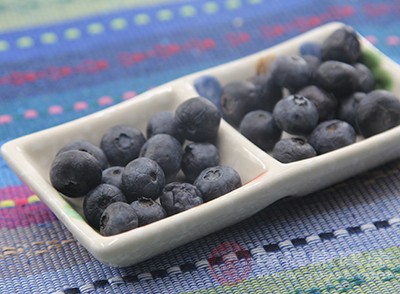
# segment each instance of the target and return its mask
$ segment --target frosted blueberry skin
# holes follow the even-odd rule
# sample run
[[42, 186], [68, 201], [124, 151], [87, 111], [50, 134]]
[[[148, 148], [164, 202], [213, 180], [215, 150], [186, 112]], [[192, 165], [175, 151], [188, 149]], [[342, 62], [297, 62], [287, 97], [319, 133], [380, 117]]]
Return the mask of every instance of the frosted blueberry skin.
[[232, 168], [227, 166], [219, 165], [220, 166], [211, 167], [206, 169], [202, 171], [195, 181], [194, 184], [200, 191], [204, 201], [205, 202], [215, 199], [238, 188], [242, 185], [240, 176], [237, 171]]
[[221, 114], [217, 107], [207, 99], [202, 97], [195, 97], [182, 102], [177, 108], [175, 112], [175, 118], [177, 125], [179, 131], [185, 139], [196, 142], [211, 142], [216, 139], [221, 119]]
[[357, 63], [353, 65], [355, 69], [356, 69], [358, 78], [358, 86], [357, 90], [361, 92], [368, 93], [374, 90], [375, 88], [375, 80], [374, 76], [369, 68], [365, 65], [361, 63]]
[[101, 166], [101, 167], [104, 171], [108, 166], [108, 161], [106, 156], [104, 152], [100, 148], [86, 140], [78, 140], [71, 142], [62, 147], [58, 152], [57, 155], [63, 152], [71, 150], [77, 150], [87, 152], [95, 158], [97, 159]]
[[347, 26], [342, 28], [338, 29], [328, 36], [322, 44], [320, 52], [322, 60], [335, 60], [351, 64], [356, 62], [360, 59], [361, 49], [360, 43], [356, 32], [350, 27]]
[[313, 147], [305, 140], [301, 138], [286, 138], [277, 142], [272, 151], [272, 154], [274, 158], [283, 163], [288, 163], [297, 161], [313, 157], [315, 157], [317, 154]]
[[58, 154], [53, 161], [50, 170], [50, 179], [51, 183], [56, 190], [69, 197], [74, 198], [83, 196], [96, 186], [101, 183], [102, 171], [100, 164], [94, 157], [87, 152], [76, 150], [70, 150]]
[[285, 55], [279, 57], [273, 61], [270, 67], [270, 73], [274, 83], [279, 87], [288, 89], [290, 93], [294, 93], [305, 86], [309, 85], [311, 77], [312, 71], [310, 66], [306, 60], [302, 57], [297, 55]]
[[314, 85], [310, 85], [302, 89], [295, 94], [305, 97], [309, 100], [314, 103], [317, 108], [319, 117], [319, 122], [335, 118], [338, 102], [336, 97], [320, 88]]
[[83, 212], [86, 219], [90, 226], [98, 230], [100, 227], [100, 220], [101, 216], [106, 208], [112, 203], [117, 202], [127, 202], [125, 196], [120, 189], [115, 186], [107, 184], [100, 184], [89, 192], [84, 199], [83, 204]]
[[244, 135], [248, 139], [257, 146], [265, 151], [268, 151], [272, 149], [277, 141], [281, 138], [282, 132], [275, 122], [271, 113], [266, 111], [260, 110], [256, 110], [248, 113], [242, 120], [239, 127], [240, 133]]
[[121, 178], [124, 167], [117, 166], [113, 166], [103, 170], [102, 175], [102, 183], [113, 185], [121, 189], [122, 184], [122, 180]]
[[256, 108], [267, 111], [272, 112], [273, 108], [278, 101], [282, 98], [283, 94], [282, 89], [275, 84], [273, 80], [269, 74], [263, 74], [252, 77], [250, 81], [253, 83], [256, 88], [256, 93], [258, 102], [257, 103], [258, 107]]
[[193, 182], [197, 177], [204, 169], [209, 167], [218, 165], [220, 159], [219, 152], [216, 146], [210, 143], [198, 143], [194, 142], [189, 144], [185, 148], [184, 153], [182, 159], [181, 168], [185, 176], [188, 181]]
[[223, 117], [227, 122], [237, 127], [244, 116], [250, 111], [257, 109], [259, 105], [259, 101], [260, 87], [249, 81], [234, 81], [229, 83], [224, 86], [221, 98], [221, 105], [222, 109]]
[[273, 111], [273, 117], [275, 122], [280, 129], [290, 134], [295, 135], [306, 135], [310, 133], [314, 128], [317, 124], [319, 119], [318, 110], [314, 103], [305, 97], [297, 95], [291, 95], [284, 98], [277, 103]]
[[121, 187], [127, 199], [128, 203], [130, 203], [141, 197], [150, 198], [154, 200], [157, 199], [165, 185], [165, 176], [161, 167], [152, 159], [144, 157], [140, 157], [127, 164], [122, 173], [121, 178]]
[[151, 199], [145, 198], [139, 198], [139, 199], [131, 203], [131, 205], [135, 212], [138, 218], [138, 220], [139, 226], [143, 226], [165, 218], [167, 214], [163, 207], [155, 201]]
[[212, 102], [221, 112], [221, 107], [220, 98], [222, 94], [222, 87], [220, 83], [215, 77], [206, 75], [195, 79], [194, 84], [194, 86], [199, 95], [200, 96], [206, 98]]
[[133, 208], [129, 204], [122, 202], [116, 202], [109, 205], [104, 211], [100, 218], [100, 234], [104, 236], [110, 236], [114, 235], [134, 229], [138, 227], [138, 218]]
[[134, 127], [126, 125], [117, 125], [107, 130], [101, 139], [100, 148], [104, 151], [111, 166], [124, 166], [134, 159], [138, 157], [141, 148], [146, 141], [145, 137], [140, 130]]
[[172, 182], [166, 185], [160, 198], [160, 202], [167, 214], [169, 216], [185, 211], [189, 209], [197, 206], [203, 203], [202, 195], [196, 186], [188, 183]]
[[181, 167], [181, 163], [183, 154], [183, 150], [181, 145], [174, 137], [167, 134], [157, 134], [148, 139], [146, 143], [143, 146], [140, 152], [140, 157], [144, 157], [149, 158], [153, 160], [160, 166], [164, 173], [167, 182], [173, 178], [179, 171]]
[[315, 81], [318, 86], [325, 90], [334, 94], [338, 100], [344, 97], [348, 96], [357, 90], [359, 86], [358, 71], [351, 65], [338, 61], [334, 61], [330, 60], [322, 63], [317, 70], [315, 74]]
[[325, 121], [319, 124], [310, 135], [308, 141], [313, 147], [316, 150], [317, 154], [323, 154], [343, 147], [347, 146], [356, 142], [356, 133], [352, 126], [346, 122], [334, 119], [336, 120], [331, 120]]
[[340, 121], [341, 120], [348, 122], [354, 129], [358, 134], [359, 132], [356, 120], [357, 114], [357, 108], [361, 100], [365, 98], [366, 97], [366, 93], [360, 92], [356, 92], [351, 95], [341, 100], [338, 107], [337, 113], [337, 117]]
[[181, 143], [183, 143], [184, 139], [178, 130], [177, 126], [173, 112], [165, 111], [155, 113], [148, 122], [146, 129], [146, 134], [148, 139], [153, 136], [157, 134], [168, 134], [174, 137]]
[[369, 137], [385, 131], [397, 126], [400, 125], [400, 103], [399, 98], [392, 93], [386, 90], [374, 90], [366, 95], [359, 103], [356, 111], [357, 115], [357, 125], [362, 136]]

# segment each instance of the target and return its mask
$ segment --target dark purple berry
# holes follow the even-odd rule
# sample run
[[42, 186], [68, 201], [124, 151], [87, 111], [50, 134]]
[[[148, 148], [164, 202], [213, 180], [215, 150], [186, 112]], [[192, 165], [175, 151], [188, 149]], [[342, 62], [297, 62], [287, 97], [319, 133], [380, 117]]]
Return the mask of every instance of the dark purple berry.
[[168, 134], [174, 137], [181, 143], [183, 143], [184, 139], [180, 133], [179, 133], [173, 112], [165, 111], [155, 113], [148, 122], [146, 130], [147, 139], [157, 134]]
[[363, 64], [361, 63], [357, 63], [353, 65], [355, 69], [356, 69], [358, 78], [358, 91], [366, 93], [373, 91], [375, 88], [375, 79], [373, 74], [369, 68]]
[[313, 147], [316, 150], [317, 154], [321, 154], [325, 153], [347, 146], [356, 142], [356, 133], [352, 126], [345, 121], [335, 120], [328, 120], [330, 121], [325, 121], [319, 124], [310, 135], [308, 141]]
[[109, 128], [103, 136], [101, 141], [100, 146], [106, 155], [111, 166], [124, 166], [134, 159], [138, 157], [141, 148], [146, 140], [144, 136], [140, 130], [134, 127], [126, 125], [119, 125]]
[[167, 214], [162, 206], [155, 201], [151, 199], [147, 198], [139, 198], [139, 199], [131, 203], [131, 205], [135, 212], [138, 218], [139, 226], [143, 226], [165, 218]]
[[104, 236], [110, 236], [114, 235], [134, 229], [138, 227], [138, 218], [133, 208], [129, 204], [122, 202], [116, 202], [111, 204], [106, 208], [101, 216], [100, 221], [100, 234]]
[[194, 84], [194, 86], [199, 95], [200, 96], [206, 98], [211, 101], [214, 105], [216, 105], [219, 110], [221, 110], [220, 98], [222, 93], [222, 87], [220, 83], [215, 77], [206, 75], [195, 79]]
[[199, 205], [203, 203], [203, 201], [201, 193], [195, 186], [188, 183], [173, 182], [166, 185], [160, 198], [160, 202], [162, 206], [165, 210], [168, 216], [170, 216], [182, 212]]
[[230, 167], [221, 165], [219, 166], [211, 167], [203, 170], [193, 184], [199, 189], [203, 198], [204, 202], [212, 200], [232, 191], [242, 186], [240, 175], [237, 172], [237, 171]]
[[282, 89], [274, 83], [270, 75], [262, 74], [264, 75], [258, 75], [252, 78], [251, 81], [256, 88], [257, 100], [258, 100], [257, 105], [258, 105], [257, 109], [259, 109], [267, 111], [272, 112], [275, 105], [282, 97], [283, 93]]
[[266, 111], [260, 110], [254, 110], [256, 111], [249, 112], [242, 120], [239, 127], [239, 130], [243, 135], [257, 146], [265, 151], [268, 151], [272, 149], [277, 141], [280, 139], [282, 132], [280, 128], [276, 124], [273, 118], [271, 113]]
[[204, 169], [209, 167], [218, 165], [220, 159], [218, 150], [216, 146], [210, 143], [194, 143], [196, 142], [188, 144], [185, 148], [181, 164], [181, 168], [186, 177], [190, 182], [194, 181], [197, 177]]
[[273, 149], [272, 154], [274, 158], [283, 163], [288, 163], [297, 161], [313, 157], [315, 157], [317, 154], [313, 147], [305, 140], [301, 138], [286, 138], [277, 142]]
[[362, 99], [366, 96], [366, 94], [362, 92], [356, 92], [351, 95], [341, 100], [338, 107], [337, 116], [338, 119], [341, 120], [348, 122], [356, 131], [357, 132], [359, 132], [356, 120], [357, 115], [357, 111], [358, 105]]
[[87, 152], [76, 150], [70, 150], [58, 154], [52, 163], [50, 170], [50, 181], [55, 189], [66, 196], [74, 198], [83, 196], [96, 186], [101, 183], [102, 171], [100, 164], [94, 157]]
[[124, 169], [124, 167], [117, 166], [113, 166], [103, 170], [102, 175], [102, 183], [113, 185], [121, 189], [122, 180], [121, 179], [122, 173]]

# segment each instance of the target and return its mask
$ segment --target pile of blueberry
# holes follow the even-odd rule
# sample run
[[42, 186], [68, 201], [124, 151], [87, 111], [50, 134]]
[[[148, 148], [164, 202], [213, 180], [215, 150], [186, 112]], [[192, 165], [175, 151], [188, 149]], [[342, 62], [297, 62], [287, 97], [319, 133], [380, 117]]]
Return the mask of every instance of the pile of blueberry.
[[83, 212], [88, 223], [103, 235], [107, 236], [116, 234], [142, 226], [184, 211], [225, 194], [241, 186], [241, 178], [233, 168], [220, 164], [219, 151], [215, 144], [221, 119], [221, 114], [215, 105], [205, 98], [197, 97], [185, 101], [178, 106], [175, 112], [158, 112], [153, 115], [147, 125], [146, 136], [136, 127], [128, 125], [116, 125], [107, 130], [103, 136], [99, 147], [85, 140], [78, 140], [65, 145], [56, 155], [50, 170], [50, 180], [55, 189], [68, 197], [83, 197]]
[[400, 125], [400, 100], [394, 94], [384, 89], [380, 89], [372, 71], [363, 60], [359, 37], [351, 27], [345, 26], [335, 31], [320, 44], [306, 43], [299, 48], [300, 54], [279, 56], [271, 63], [266, 73], [255, 76], [248, 80], [239, 80], [230, 82], [222, 87], [214, 77], [204, 76], [195, 80], [195, 87], [200, 94], [214, 102], [220, 110], [224, 119], [234, 126], [249, 140], [281, 162], [286, 163], [308, 158], [332, 151], [356, 142], [357, 135], [366, 138]]

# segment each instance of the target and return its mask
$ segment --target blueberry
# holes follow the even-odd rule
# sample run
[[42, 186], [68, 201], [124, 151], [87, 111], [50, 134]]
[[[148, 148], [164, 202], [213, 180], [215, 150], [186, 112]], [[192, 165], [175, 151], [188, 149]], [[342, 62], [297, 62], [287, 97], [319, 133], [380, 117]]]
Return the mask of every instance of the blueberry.
[[194, 80], [194, 86], [199, 95], [200, 96], [206, 98], [211, 101], [214, 105], [216, 105], [219, 110], [221, 110], [220, 99], [222, 92], [222, 87], [220, 83], [216, 78], [212, 76], [205, 75], [200, 77], [199, 77]]
[[344, 121], [348, 122], [356, 131], [357, 132], [359, 132], [358, 127], [356, 121], [357, 111], [358, 105], [362, 99], [366, 96], [366, 93], [360, 92], [356, 92], [351, 95], [341, 100], [338, 107], [337, 114], [337, 118]]
[[301, 45], [299, 49], [300, 55], [305, 56], [313, 56], [318, 58], [319, 59], [320, 59], [321, 53], [321, 45], [317, 43], [310, 42], [306, 42], [302, 44]]
[[83, 212], [86, 219], [89, 224], [96, 229], [99, 229], [100, 225], [100, 220], [101, 216], [106, 208], [112, 203], [117, 202], [126, 202], [126, 198], [119, 188], [115, 186], [107, 184], [100, 184], [89, 192], [84, 199], [83, 204]]
[[50, 180], [54, 188], [66, 196], [74, 198], [83, 196], [92, 189], [101, 183], [102, 171], [100, 164], [94, 157], [87, 152], [76, 150], [70, 150], [58, 154], [52, 163], [50, 170]]
[[310, 85], [300, 90], [297, 94], [298, 95], [306, 97], [309, 100], [314, 103], [317, 108], [319, 117], [319, 122], [326, 120], [333, 119], [336, 114], [336, 110], [338, 102], [335, 96], [314, 85]]
[[338, 120], [330, 120], [322, 122], [318, 125], [310, 135], [308, 141], [313, 147], [316, 150], [317, 154], [321, 154], [325, 153], [344, 147], [353, 143], [356, 141], [356, 133], [352, 126], [346, 122]]
[[134, 127], [126, 125], [117, 125], [110, 128], [103, 136], [99, 147], [103, 150], [106, 155], [111, 166], [124, 166], [128, 163], [134, 159], [138, 157], [140, 150], [142, 146], [146, 140], [144, 136], [140, 130]]
[[288, 163], [305, 159], [313, 157], [317, 155], [316, 151], [314, 149], [307, 141], [302, 138], [284, 138], [277, 142], [272, 151], [273, 157], [283, 163]]
[[309, 83], [310, 85], [315, 84], [315, 78], [316, 72], [321, 63], [321, 60], [314, 56], [310, 55], [306, 55], [302, 57], [308, 64], [310, 68], [310, 78]]
[[153, 160], [149, 158], [144, 157], [140, 157], [127, 164], [123, 171], [121, 178], [122, 182], [122, 190], [126, 196], [129, 203], [134, 201], [141, 197], [150, 198], [154, 200], [160, 195], [165, 184], [165, 176], [163, 171], [159, 165]]
[[361, 53], [360, 44], [358, 37], [355, 31], [351, 27], [347, 26], [336, 30], [331, 34], [326, 39], [321, 46], [321, 59], [325, 61], [328, 60], [335, 60], [351, 64], [356, 62], [359, 58]]
[[399, 98], [392, 93], [386, 90], [374, 90], [366, 95], [359, 103], [357, 109], [357, 125], [362, 136], [369, 137], [397, 126], [400, 124], [400, 103]]
[[139, 226], [143, 226], [165, 218], [167, 214], [163, 207], [155, 201], [151, 199], [147, 198], [139, 198], [139, 199], [131, 203], [131, 205], [135, 212], [138, 218]]
[[318, 123], [319, 116], [318, 115], [318, 110], [314, 103], [305, 97], [297, 95], [290, 95], [283, 99], [278, 102], [275, 107], [273, 111], [273, 117], [275, 121], [279, 128], [286, 132], [290, 134], [297, 135], [305, 135], [310, 133]]
[[168, 134], [174, 137], [182, 144], [184, 140], [181, 134], [179, 133], [173, 112], [165, 111], [155, 113], [148, 122], [146, 131], [147, 139], [157, 134]]
[[177, 128], [185, 139], [197, 142], [206, 141], [212, 141], [216, 139], [221, 119], [221, 115], [217, 107], [204, 97], [195, 97], [187, 100], [181, 103], [175, 111], [175, 116], [177, 123]]
[[224, 86], [221, 98], [221, 105], [222, 109], [223, 117], [227, 122], [237, 127], [244, 116], [250, 111], [254, 110], [258, 108], [260, 91], [259, 92], [260, 87], [256, 85], [249, 81], [234, 81], [229, 83]]
[[352, 94], [359, 87], [358, 82], [359, 82], [357, 70], [353, 66], [346, 63], [341, 62], [337, 61], [325, 61], [320, 65], [315, 74], [315, 78], [316, 84], [325, 90], [332, 93], [339, 99], [346, 96]]
[[263, 75], [258, 75], [254, 77], [250, 80], [256, 88], [257, 100], [258, 100], [257, 105], [257, 109], [265, 110], [271, 112], [272, 112], [273, 108], [277, 102], [281, 99], [283, 94], [282, 89], [275, 84], [272, 79], [271, 75], [265, 74], [261, 74]]
[[247, 138], [257, 146], [265, 151], [271, 150], [277, 141], [280, 139], [282, 132], [281, 130], [276, 124], [271, 113], [266, 111], [260, 110], [254, 110], [256, 111], [249, 112], [242, 120], [239, 127], [239, 131]]
[[122, 180], [121, 178], [124, 167], [117, 166], [113, 166], [103, 170], [102, 175], [102, 183], [113, 185], [121, 189], [122, 185]]
[[138, 218], [133, 208], [129, 204], [122, 202], [116, 202], [111, 204], [106, 208], [101, 216], [100, 221], [100, 234], [104, 236], [110, 236], [114, 235], [134, 229], [138, 227]]
[[67, 144], [59, 150], [57, 154], [67, 151], [72, 150], [77, 150], [87, 152], [95, 158], [97, 159], [101, 166], [103, 170], [107, 168], [108, 166], [108, 162], [107, 158], [102, 149], [101, 149], [95, 145], [85, 140], [77, 140]]
[[166, 185], [160, 198], [160, 202], [162, 206], [165, 210], [168, 216], [170, 216], [182, 212], [199, 205], [203, 203], [201, 192], [193, 185], [188, 183], [172, 182]]
[[370, 92], [375, 89], [375, 79], [373, 74], [369, 68], [363, 64], [361, 63], [357, 63], [353, 65], [355, 69], [356, 69], [358, 78], [358, 91], [367, 93]]
[[146, 157], [151, 159], [155, 161], [162, 169], [165, 175], [166, 180], [168, 181], [174, 177], [178, 172], [180, 170], [183, 151], [181, 144], [173, 137], [167, 134], [157, 134], [147, 140], [147, 141], [143, 146], [140, 152], [140, 157]]
[[303, 57], [295, 55], [283, 55], [274, 60], [271, 65], [270, 69], [270, 73], [272, 77], [275, 84], [281, 87], [289, 90], [289, 92], [293, 93], [306, 86], [310, 83], [311, 73], [311, 66], [307, 63]]
[[211, 167], [206, 169], [202, 171], [193, 184], [199, 189], [203, 198], [204, 202], [212, 200], [221, 196], [238, 188], [242, 185], [240, 176], [237, 171], [232, 168], [227, 166], [219, 165], [220, 166]]
[[195, 180], [202, 170], [209, 167], [218, 165], [220, 159], [219, 152], [216, 146], [210, 143], [198, 143], [194, 142], [189, 144], [185, 147], [184, 153], [182, 159], [181, 168], [187, 179], [191, 182]]

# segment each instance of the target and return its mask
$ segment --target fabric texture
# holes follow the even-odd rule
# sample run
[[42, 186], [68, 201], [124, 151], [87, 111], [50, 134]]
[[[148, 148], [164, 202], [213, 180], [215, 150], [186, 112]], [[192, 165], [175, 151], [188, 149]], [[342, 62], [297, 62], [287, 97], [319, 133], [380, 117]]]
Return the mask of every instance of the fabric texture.
[[[50, 210], [21, 181], [0, 157], [0, 293], [298, 293], [400, 293], [400, 161], [396, 160], [321, 191], [299, 198], [281, 200], [244, 221], [131, 267], [115, 268], [102, 265], [80, 245]], [[9, 13], [27, 17], [23, 22], [0, 20], [0, 144], [21, 136], [61, 124], [111, 106], [153, 87], [190, 73], [224, 63], [264, 49], [324, 23], [339, 21], [349, 24], [396, 62], [400, 62], [400, 0], [332, 1], [302, 0], [274, 1], [260, 0], [158, 1], [147, 6], [144, 0], [137, 4], [132, 1], [111, 2], [105, 1], [42, 1], [26, 0], [24, 5], [11, 1], [0, 1], [0, 15]], [[51, 11], [61, 16], [60, 9], [68, 11], [62, 18], [49, 15]]]

